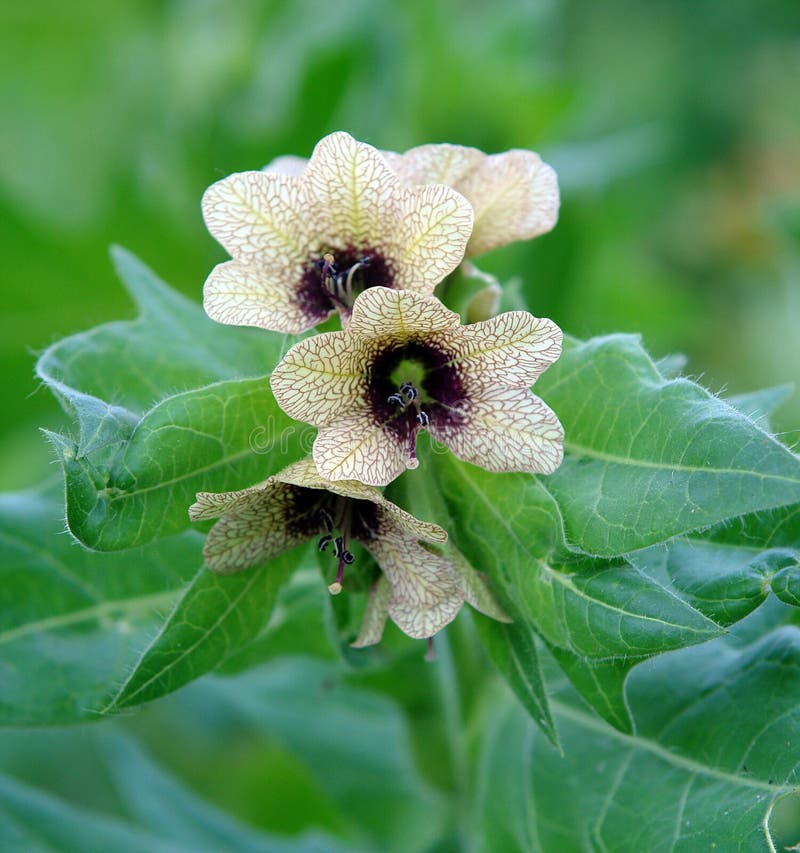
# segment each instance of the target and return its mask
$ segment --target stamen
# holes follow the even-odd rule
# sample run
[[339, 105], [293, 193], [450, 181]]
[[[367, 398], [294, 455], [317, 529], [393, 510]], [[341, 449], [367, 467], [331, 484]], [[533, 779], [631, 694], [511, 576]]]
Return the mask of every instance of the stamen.
[[[332, 532], [334, 525], [334, 520], [332, 515], [324, 506], [318, 509], [318, 515], [323, 525], [328, 532]], [[329, 541], [330, 537], [328, 537]]]
[[407, 382], [402, 384], [400, 388], [400, 393], [405, 395], [409, 402], [417, 398], [419, 394], [418, 390], [412, 383]]
[[370, 260], [370, 257], [364, 257], [351, 267], [347, 274], [345, 288], [345, 292], [350, 305], [353, 301], [352, 290], [352, 283], [353, 277], [356, 271], [368, 265]]
[[426, 653], [424, 658], [426, 662], [434, 662], [436, 658], [434, 646], [434, 639], [432, 636], [427, 639], [427, 648]]
[[334, 556], [337, 558], [341, 558], [343, 553], [345, 550], [344, 545], [344, 541], [342, 536], [338, 536], [334, 541]]
[[331, 595], [338, 595], [342, 590], [342, 584], [345, 564], [349, 562], [344, 555], [348, 555], [350, 558], [349, 563], [352, 563], [353, 557], [345, 550], [339, 560], [337, 575], [335, 581], [327, 587]]
[[409, 438], [409, 458], [406, 463], [406, 467], [409, 469], [416, 469], [419, 465], [419, 461], [416, 456], [416, 430], [411, 430]]
[[357, 295], [354, 291], [354, 278], [357, 272], [370, 264], [372, 258], [365, 256], [345, 270], [338, 272], [335, 263], [335, 259], [333, 253], [325, 253], [321, 267], [321, 283], [333, 300], [348, 308], [352, 308], [354, 302]]
[[[338, 561], [338, 568], [335, 580], [328, 587], [330, 594], [337, 595], [341, 592], [345, 566], [354, 563], [354, 556], [346, 547], [351, 525], [353, 506], [352, 501], [342, 497], [337, 497], [330, 510], [325, 507], [320, 508], [318, 512], [330, 532], [319, 540], [319, 550], [323, 551], [329, 543], [333, 543], [333, 555]], [[334, 528], [338, 528], [339, 535], [333, 536], [332, 532]]]
[[416, 416], [416, 420], [421, 427], [428, 427], [430, 422], [429, 416], [424, 410], [420, 410]]
[[410, 403], [418, 399], [419, 392], [416, 386], [409, 382], [404, 382], [400, 387], [398, 391], [394, 393], [387, 398], [388, 403], [404, 408]]

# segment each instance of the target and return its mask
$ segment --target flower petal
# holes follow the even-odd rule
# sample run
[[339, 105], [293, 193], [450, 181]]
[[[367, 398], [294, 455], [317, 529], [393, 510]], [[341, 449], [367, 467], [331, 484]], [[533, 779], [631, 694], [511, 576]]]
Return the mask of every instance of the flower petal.
[[392, 528], [414, 539], [420, 539], [433, 544], [444, 544], [448, 538], [447, 532], [438, 525], [420, 520], [383, 497], [380, 504], [390, 517], [388, 522]]
[[402, 215], [400, 204], [404, 193], [401, 183], [377, 150], [368, 144], [357, 141], [347, 133], [337, 131], [325, 137], [317, 144], [301, 180], [309, 195], [309, 212], [313, 214], [314, 229], [322, 244], [342, 248], [348, 245], [381, 248], [396, 228]]
[[304, 172], [309, 159], [293, 155], [281, 155], [275, 158], [262, 168], [262, 172], [282, 174], [296, 177], [300, 177]]
[[345, 416], [366, 411], [365, 346], [344, 332], [328, 332], [304, 339], [292, 346], [272, 373], [270, 383], [277, 402], [290, 417], [321, 427]]
[[391, 593], [391, 587], [385, 576], [380, 576], [371, 589], [358, 636], [354, 642], [349, 645], [355, 648], [363, 648], [380, 642], [384, 631], [386, 619], [388, 618], [388, 606]]
[[296, 494], [292, 488], [271, 478], [264, 485], [235, 492], [217, 494], [201, 493], [197, 495], [197, 502], [190, 510], [190, 516], [195, 520], [223, 515], [207, 536], [203, 551], [207, 566], [218, 574], [230, 574], [249, 568], [266, 561], [301, 543], [314, 534], [323, 531], [323, 526], [307, 518], [302, 526], [289, 522], [303, 515], [303, 507], [295, 504]]
[[197, 493], [195, 503], [190, 506], [188, 513], [191, 521], [200, 521], [218, 518], [230, 509], [235, 508], [238, 504], [248, 502], [250, 495], [263, 491], [270, 481], [265, 482], [245, 489], [221, 493], [211, 493], [205, 492]]
[[276, 273], [291, 280], [298, 277], [302, 264], [308, 260], [311, 238], [305, 214], [307, 207], [300, 181], [296, 178], [280, 174], [270, 174], [259, 171], [250, 171], [233, 174], [211, 185], [205, 192], [202, 202], [203, 213], [209, 231], [235, 259], [256, 260], [268, 268], [275, 268]]
[[457, 187], [471, 203], [475, 212], [474, 230], [467, 249], [467, 256], [475, 256], [513, 241], [529, 239], [552, 230], [557, 220], [560, 200], [556, 174], [535, 152], [515, 149], [507, 152], [487, 156], [479, 166], [458, 183]]
[[434, 184], [412, 188], [406, 191], [402, 204], [401, 218], [391, 253], [395, 266], [394, 286], [399, 289], [408, 289], [428, 293], [461, 263], [473, 226], [473, 211], [468, 201], [451, 187]]
[[332, 312], [322, 306], [300, 301], [297, 297], [296, 281], [280, 275], [282, 271], [259, 264], [228, 261], [215, 267], [207, 279], [204, 287], [203, 302], [204, 308], [209, 317], [219, 322], [232, 325], [253, 326], [289, 334], [299, 334], [324, 321]]
[[490, 587], [485, 577], [474, 569], [462, 554], [454, 548], [449, 547], [447, 554], [462, 581], [466, 602], [470, 604], [473, 608], [498, 621], [508, 623], [512, 621], [502, 609], [492, 594]]
[[383, 512], [381, 517], [385, 519], [391, 530], [398, 530], [416, 539], [421, 539], [433, 543], [443, 543], [447, 541], [448, 536], [445, 530], [435, 524], [419, 520], [387, 499], [374, 487], [355, 480], [345, 480], [331, 481], [320, 475], [312, 458], [308, 457], [288, 466], [272, 478], [281, 482], [316, 489], [324, 489], [339, 495], [357, 500], [367, 500], [381, 507]]
[[469, 400], [465, 409], [459, 410], [465, 416], [461, 423], [444, 421], [440, 424], [432, 417], [428, 429], [436, 439], [448, 445], [459, 458], [491, 471], [521, 471], [546, 474], [552, 473], [561, 463], [563, 456], [563, 428], [552, 410], [540, 399], [524, 388], [496, 388], [483, 391], [479, 397]]
[[364, 544], [375, 558], [392, 587], [388, 608], [389, 615], [402, 631], [413, 638], [426, 638], [432, 636], [455, 618], [464, 601], [464, 595], [459, 578], [448, 560], [423, 548], [414, 540], [404, 536], [383, 533], [380, 537]]
[[360, 294], [354, 304], [352, 317], [347, 329], [347, 334], [354, 338], [377, 338], [381, 342], [416, 334], [450, 330], [460, 327], [460, 318], [458, 314], [447, 309], [435, 297], [381, 287], [372, 287]]
[[413, 467], [409, 454], [409, 447], [383, 426], [374, 423], [368, 413], [339, 418], [336, 422], [320, 429], [313, 447], [313, 459], [321, 475], [331, 480], [358, 480], [366, 484], [377, 486], [388, 484], [408, 467]]
[[467, 177], [486, 157], [485, 153], [475, 148], [444, 143], [423, 145], [410, 149], [401, 155], [393, 152], [383, 152], [385, 158], [390, 166], [406, 184], [444, 184], [459, 189], [461, 184]]
[[454, 362], [465, 375], [470, 388], [501, 386], [527, 388], [561, 355], [562, 332], [550, 319], [538, 318], [522, 310], [504, 313], [490, 319], [462, 327], [457, 341]]
[[332, 481], [320, 475], [312, 457], [307, 457], [290, 465], [273, 477], [283, 483], [296, 485], [301, 487], [329, 491], [338, 495], [356, 500], [365, 500], [381, 506], [388, 504], [392, 506], [375, 487], [353, 480]]

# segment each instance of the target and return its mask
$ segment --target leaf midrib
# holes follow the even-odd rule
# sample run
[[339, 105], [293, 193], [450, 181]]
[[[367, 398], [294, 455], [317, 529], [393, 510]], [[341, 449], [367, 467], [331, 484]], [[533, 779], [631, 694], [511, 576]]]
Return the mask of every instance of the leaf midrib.
[[591, 716], [556, 698], [550, 698], [551, 705], [558, 715], [566, 718], [578, 725], [607, 737], [621, 741], [630, 749], [647, 751], [668, 763], [695, 775], [710, 777], [733, 785], [767, 791], [774, 795], [795, 792], [797, 788], [787, 783], [776, 785], [750, 777], [745, 777], [703, 764], [699, 761], [679, 754], [652, 740], [638, 736], [625, 734], [607, 724], [598, 717]]
[[590, 448], [572, 442], [564, 441], [564, 450], [577, 456], [583, 456], [611, 463], [670, 472], [681, 471], [690, 473], [719, 475], [732, 474], [742, 476], [750, 476], [762, 480], [772, 480], [786, 482], [800, 486], [800, 476], [792, 477], [769, 473], [769, 474], [743, 469], [689, 466], [673, 463], [663, 463], [612, 454]]
[[53, 630], [88, 621], [98, 621], [103, 617], [119, 612], [123, 614], [142, 610], [153, 609], [171, 604], [175, 597], [181, 592], [179, 588], [147, 596], [113, 601], [104, 601], [94, 606], [26, 623], [0, 633], [0, 645], [12, 642], [31, 634]]

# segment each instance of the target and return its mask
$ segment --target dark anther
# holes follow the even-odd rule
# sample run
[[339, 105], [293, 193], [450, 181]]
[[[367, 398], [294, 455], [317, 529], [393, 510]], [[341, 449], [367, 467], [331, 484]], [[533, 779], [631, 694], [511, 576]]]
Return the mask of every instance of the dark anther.
[[332, 541], [332, 537], [329, 535], [325, 535], [320, 538], [318, 543], [318, 547], [319, 551], [324, 551], [327, 545]]
[[427, 427], [429, 424], [429, 417], [426, 412], [421, 410], [417, 413], [416, 418], [417, 422], [423, 427]]
[[404, 406], [405, 402], [402, 397], [399, 393], [391, 394], [387, 399], [388, 403], [400, 406]]
[[334, 541], [334, 555], [336, 558], [340, 558], [345, 550], [344, 545], [344, 541], [342, 536], [338, 536]]
[[411, 401], [417, 398], [419, 392], [413, 384], [406, 382], [400, 388], [400, 393], [405, 395], [408, 401]]
[[352, 564], [354, 561], [354, 557], [350, 551], [344, 550], [341, 556], [342, 561], [346, 564]]

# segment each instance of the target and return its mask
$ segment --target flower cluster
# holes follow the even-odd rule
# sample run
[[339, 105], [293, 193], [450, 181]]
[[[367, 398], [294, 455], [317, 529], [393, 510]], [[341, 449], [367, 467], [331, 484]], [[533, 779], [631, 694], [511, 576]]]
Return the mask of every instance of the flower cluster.
[[286, 414], [319, 428], [311, 457], [293, 464], [258, 486], [221, 494], [201, 493], [189, 512], [193, 520], [220, 518], [207, 537], [204, 553], [209, 568], [222, 574], [248, 569], [310, 538], [317, 538], [319, 550], [332, 554], [337, 572], [328, 589], [338, 595], [355, 560], [351, 544], [356, 541], [375, 558], [381, 573], [371, 581], [370, 599], [356, 647], [379, 641], [387, 616], [410, 637], [430, 638], [455, 617], [464, 601], [497, 619], [505, 619], [484, 581], [453, 548], [445, 548], [447, 533], [436, 525], [415, 518], [383, 497], [375, 487], [387, 485], [407, 468], [417, 468], [416, 438], [423, 429], [462, 459], [491, 471], [553, 472], [563, 460], [563, 430], [555, 414], [529, 388], [560, 355], [562, 334], [555, 324], [522, 311], [507, 312], [466, 325], [434, 295], [434, 289], [466, 258], [549, 231], [556, 222], [559, 198], [555, 174], [534, 152], [515, 150], [495, 155], [455, 145], [424, 145], [402, 154], [379, 151], [339, 131], [320, 140], [309, 160], [282, 156], [262, 170], [233, 174], [208, 188], [202, 206], [208, 228], [233, 258], [213, 269], [204, 288], [204, 307], [213, 320], [289, 333], [305, 332], [338, 313], [342, 329], [301, 339], [288, 351], [271, 375], [272, 392]]

